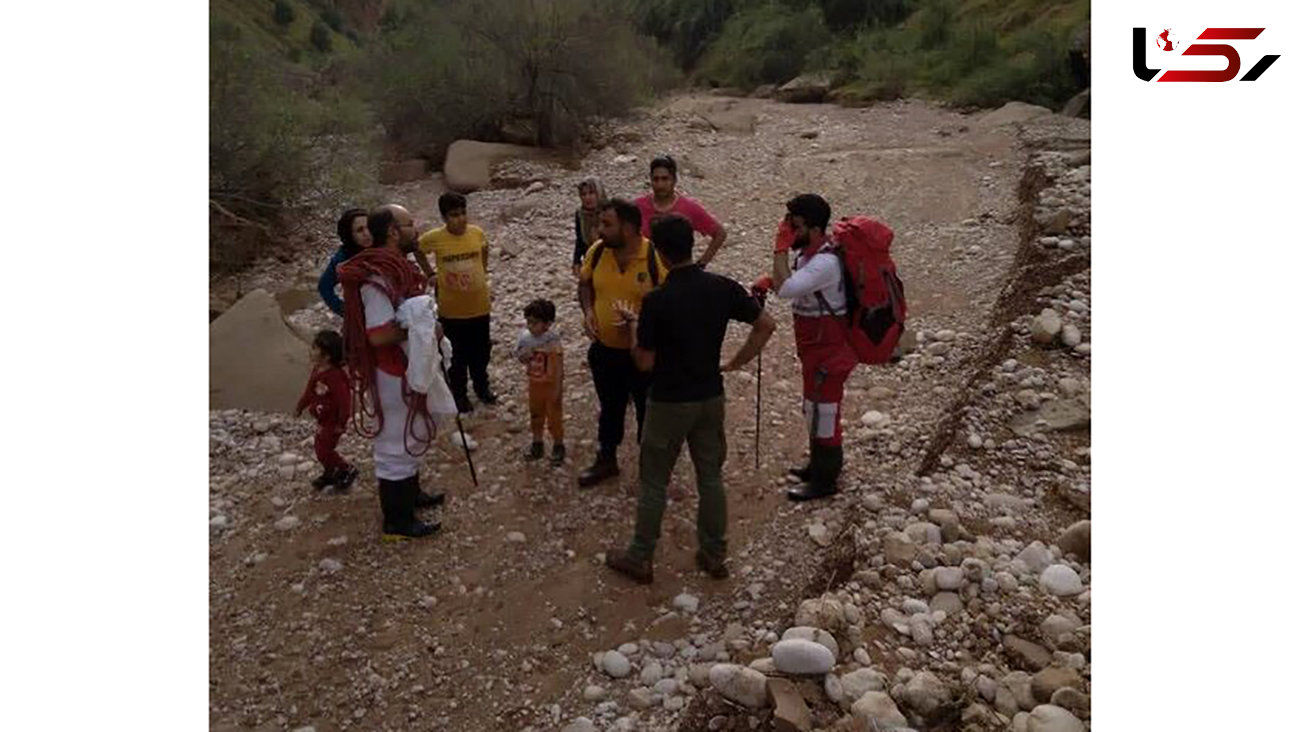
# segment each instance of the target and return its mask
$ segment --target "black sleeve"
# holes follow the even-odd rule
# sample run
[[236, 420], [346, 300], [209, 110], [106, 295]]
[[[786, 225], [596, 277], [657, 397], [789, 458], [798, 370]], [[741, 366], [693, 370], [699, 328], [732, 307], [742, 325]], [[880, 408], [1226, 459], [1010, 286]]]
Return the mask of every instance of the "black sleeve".
[[730, 319], [746, 323], [751, 323], [755, 322], [763, 310], [752, 296], [738, 283], [733, 280], [727, 279], [728, 298], [730, 305], [728, 316]]
[[581, 264], [586, 252], [587, 246], [583, 239], [583, 235], [581, 223], [581, 215], [579, 211], [575, 211], [575, 225], [575, 243], [573, 265], [578, 266]]
[[639, 314], [637, 329], [637, 346], [642, 349], [650, 351], [657, 350], [656, 343], [658, 312], [656, 305], [658, 298], [653, 296], [657, 293], [652, 292], [645, 297], [642, 302], [642, 308]]

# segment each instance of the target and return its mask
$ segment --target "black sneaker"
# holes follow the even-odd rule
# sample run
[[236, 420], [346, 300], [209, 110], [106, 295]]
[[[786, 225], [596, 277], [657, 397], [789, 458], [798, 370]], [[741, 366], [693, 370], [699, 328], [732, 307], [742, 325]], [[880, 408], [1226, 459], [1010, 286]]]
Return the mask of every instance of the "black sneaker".
[[534, 461], [543, 457], [544, 453], [543, 443], [540, 441], [533, 441], [524, 454], [524, 459], [528, 461]]
[[566, 449], [564, 445], [557, 442], [553, 447], [553, 448], [550, 460], [551, 465], [555, 467], [559, 467], [563, 465], [566, 457]]
[[597, 457], [596, 461], [579, 475], [578, 481], [579, 487], [591, 487], [609, 478], [618, 476], [620, 472], [616, 459], [612, 457]]
[[467, 414], [473, 412], [473, 407], [467, 396], [455, 396], [454, 399], [458, 413], [463, 414]]
[[323, 473], [312, 481], [311, 480], [311, 485], [315, 490], [319, 491], [334, 483], [335, 479], [335, 474], [333, 470], [329, 469], [325, 469]]
[[697, 567], [715, 579], [725, 579], [729, 577], [729, 571], [725, 563], [725, 558], [707, 553], [702, 550], [698, 550], [695, 556]]
[[341, 470], [337, 473], [334, 484], [336, 492], [346, 492], [351, 486], [358, 476], [359, 472], [355, 466], [351, 466]]
[[415, 520], [404, 526], [397, 526], [390, 524], [385, 524], [382, 529], [381, 540], [385, 542], [398, 542], [418, 538], [423, 538], [434, 534], [440, 527], [440, 523], [436, 521], [431, 523]]
[[651, 561], [634, 557], [626, 551], [612, 550], [606, 553], [605, 563], [607, 567], [641, 584], [651, 584], [653, 580], [653, 569]]
[[500, 401], [497, 395], [489, 390], [481, 393], [477, 393], [477, 397], [480, 403], [489, 406], [494, 406]]

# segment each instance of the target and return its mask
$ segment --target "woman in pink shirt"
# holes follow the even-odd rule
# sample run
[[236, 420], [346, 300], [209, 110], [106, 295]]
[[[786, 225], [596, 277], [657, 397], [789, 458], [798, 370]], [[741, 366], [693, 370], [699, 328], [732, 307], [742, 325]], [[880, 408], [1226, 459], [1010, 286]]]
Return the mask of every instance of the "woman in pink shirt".
[[677, 164], [671, 156], [662, 155], [651, 161], [650, 168], [652, 195], [641, 196], [635, 202], [642, 214], [642, 236], [649, 238], [651, 222], [655, 217], [670, 213], [681, 215], [690, 222], [694, 231], [708, 238], [709, 242], [704, 254], [695, 261], [703, 268], [707, 266], [721, 247], [726, 238], [726, 230], [703, 206], [693, 199], [677, 194], [675, 190], [677, 179]]

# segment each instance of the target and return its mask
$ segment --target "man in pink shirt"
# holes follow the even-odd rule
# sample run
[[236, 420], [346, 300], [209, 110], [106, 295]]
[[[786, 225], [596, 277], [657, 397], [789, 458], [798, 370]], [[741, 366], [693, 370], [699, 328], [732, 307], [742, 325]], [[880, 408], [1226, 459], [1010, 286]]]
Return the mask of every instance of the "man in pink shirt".
[[696, 264], [702, 268], [707, 266], [726, 240], [726, 230], [703, 206], [693, 199], [677, 194], [675, 190], [677, 179], [677, 164], [671, 156], [662, 155], [651, 161], [650, 167], [652, 194], [638, 198], [635, 203], [642, 213], [642, 236], [649, 238], [652, 219], [665, 214], [678, 214], [689, 221], [694, 231], [708, 238], [709, 243], [704, 254], [696, 259]]

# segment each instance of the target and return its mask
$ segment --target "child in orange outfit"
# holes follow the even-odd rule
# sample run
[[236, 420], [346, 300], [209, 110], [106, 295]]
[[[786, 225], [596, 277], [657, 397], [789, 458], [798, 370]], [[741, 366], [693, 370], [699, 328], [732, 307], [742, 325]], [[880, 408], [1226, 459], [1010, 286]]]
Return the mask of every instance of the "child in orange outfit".
[[563, 345], [558, 332], [552, 327], [556, 317], [556, 308], [552, 301], [537, 298], [523, 309], [527, 325], [521, 331], [515, 350], [515, 357], [526, 364], [529, 381], [529, 405], [532, 442], [524, 457], [527, 461], [540, 459], [544, 454], [543, 435], [544, 428], [549, 428], [553, 443], [551, 465], [561, 466], [565, 458], [563, 423]]

